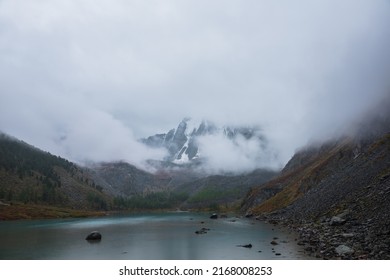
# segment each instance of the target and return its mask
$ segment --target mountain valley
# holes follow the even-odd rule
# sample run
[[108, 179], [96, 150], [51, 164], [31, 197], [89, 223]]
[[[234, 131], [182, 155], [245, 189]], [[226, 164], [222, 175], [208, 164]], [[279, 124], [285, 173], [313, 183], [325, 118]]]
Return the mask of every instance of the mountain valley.
[[[192, 130], [192, 138], [185, 134], [187, 124], [184, 120], [175, 131], [141, 140], [150, 145], [165, 147], [170, 151], [170, 156], [163, 161], [148, 161], [154, 172], [142, 170], [124, 161], [95, 163], [82, 166], [38, 149], [24, 142], [4, 134], [0, 135], [0, 220], [99, 215], [112, 211], [200, 210], [221, 213], [229, 211], [239, 212], [245, 216], [291, 228], [300, 234], [299, 243], [306, 253], [314, 257], [328, 259], [390, 259], [390, 215], [390, 118], [387, 113], [362, 121], [353, 132], [328, 141], [309, 145], [297, 151], [281, 171], [274, 171], [270, 169], [258, 169], [242, 174], [227, 173], [221, 174], [207, 174], [200, 167], [203, 161], [194, 137], [213, 130], [203, 123], [196, 129]], [[258, 137], [258, 133], [241, 130], [227, 132], [225, 137]]]

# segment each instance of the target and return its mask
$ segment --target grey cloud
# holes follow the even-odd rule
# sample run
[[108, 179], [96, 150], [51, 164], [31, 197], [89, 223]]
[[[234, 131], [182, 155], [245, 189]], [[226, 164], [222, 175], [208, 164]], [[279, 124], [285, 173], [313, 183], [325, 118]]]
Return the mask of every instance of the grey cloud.
[[204, 159], [204, 164], [202, 167], [206, 172], [219, 174], [227, 172], [232, 173], [241, 173], [250, 171], [257, 168], [275, 169], [279, 169], [282, 167], [276, 150], [269, 146], [257, 137], [252, 137], [249, 139], [244, 138], [242, 135], [238, 135], [232, 139], [230, 139], [223, 135], [222, 131], [213, 134], [200, 137], [197, 140], [199, 147], [199, 151], [200, 157]]
[[[296, 149], [311, 139], [328, 137], [358, 117], [389, 93], [390, 5], [388, 1], [232, 1], [29, 1], [25, 2], [2, 0], [0, 6], [0, 129], [63, 156], [78, 159], [102, 160], [123, 159], [139, 164], [148, 157], [161, 158], [164, 152], [146, 149], [137, 142], [139, 138], [166, 131], [175, 126], [184, 117], [189, 116], [198, 119], [208, 119], [222, 125], [260, 125], [279, 158], [279, 164], [285, 163]], [[254, 157], [244, 158], [242, 165], [261, 165], [262, 161]], [[216, 157], [214, 164], [217, 170], [224, 161]]]

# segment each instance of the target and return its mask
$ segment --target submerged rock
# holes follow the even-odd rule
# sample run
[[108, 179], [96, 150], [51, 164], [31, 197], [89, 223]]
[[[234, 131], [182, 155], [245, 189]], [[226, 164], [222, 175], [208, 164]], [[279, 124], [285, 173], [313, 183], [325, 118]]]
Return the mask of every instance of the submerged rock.
[[102, 238], [102, 237], [101, 233], [97, 231], [94, 231], [90, 233], [86, 238], [86, 240], [93, 241], [101, 240]]

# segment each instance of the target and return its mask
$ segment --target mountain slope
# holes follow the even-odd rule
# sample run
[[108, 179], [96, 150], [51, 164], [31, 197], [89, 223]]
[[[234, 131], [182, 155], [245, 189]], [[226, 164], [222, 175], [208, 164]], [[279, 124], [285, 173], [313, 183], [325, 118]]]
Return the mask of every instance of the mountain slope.
[[112, 196], [122, 196], [126, 197], [136, 195], [141, 195], [169, 190], [169, 185], [172, 178], [167, 174], [154, 174], [141, 170], [130, 164], [125, 162], [112, 162], [106, 163], [95, 164], [89, 167], [88, 171], [91, 175], [94, 181], [98, 183], [106, 192]]
[[83, 169], [64, 159], [50, 154], [18, 140], [0, 133], [0, 200], [10, 202], [19, 202], [32, 204], [51, 205], [77, 209], [93, 210], [105, 210], [110, 208], [111, 200], [107, 195], [103, 193], [101, 187], [97, 185]]
[[[389, 118], [385, 116], [379, 120], [368, 121], [351, 137], [346, 137], [331, 141], [321, 145], [307, 148], [297, 153], [290, 161], [279, 176], [265, 184], [250, 190], [241, 208], [248, 215], [256, 215], [259, 219], [264, 218], [272, 222], [279, 222], [298, 227], [301, 233], [301, 243], [305, 245], [305, 250], [319, 257], [328, 258], [390, 258], [390, 124]], [[347, 248], [351, 250], [343, 252], [340, 248]]]
[[[143, 171], [125, 162], [115, 162], [113, 163], [106, 163], [96, 164], [88, 168], [88, 173], [91, 174], [93, 180], [99, 184], [108, 195], [115, 196], [114, 205], [123, 208], [135, 209], [143, 208], [145, 209], [162, 207], [186, 209], [197, 209], [216, 208], [220, 206], [231, 206], [240, 202], [247, 192], [249, 188], [259, 183], [264, 182], [275, 176], [277, 172], [269, 170], [263, 170], [259, 169], [247, 174], [237, 175], [219, 175], [207, 176], [197, 173], [189, 168], [181, 167], [174, 169], [161, 170], [154, 174]], [[153, 203], [151, 201], [156, 199], [160, 200]]]
[[180, 206], [184, 209], [209, 208], [217, 208], [221, 206], [226, 207], [237, 207], [241, 202], [250, 188], [260, 183], [267, 182], [278, 174], [276, 171], [259, 169], [247, 174], [237, 175], [213, 175], [180, 185], [174, 190], [189, 193], [189, 198]]

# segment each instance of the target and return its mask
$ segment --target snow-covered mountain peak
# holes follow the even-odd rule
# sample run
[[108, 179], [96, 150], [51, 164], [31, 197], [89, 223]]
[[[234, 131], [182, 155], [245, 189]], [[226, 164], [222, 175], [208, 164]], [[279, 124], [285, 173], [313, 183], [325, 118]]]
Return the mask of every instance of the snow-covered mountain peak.
[[[151, 147], [158, 148], [167, 148], [169, 155], [165, 160], [177, 164], [183, 164], [196, 162], [203, 159], [202, 149], [208, 144], [207, 151], [208, 153], [212, 152], [214, 145], [219, 145], [218, 140], [243, 150], [240, 145], [248, 146], [249, 145], [259, 145], [264, 146], [266, 142], [259, 127], [241, 127], [227, 126], [217, 127], [214, 123], [205, 120], [201, 121], [197, 121], [189, 118], [184, 118], [179, 124], [176, 129], [172, 129], [166, 133], [154, 135], [142, 140], [143, 143]], [[245, 151], [243, 153], [249, 153]]]

